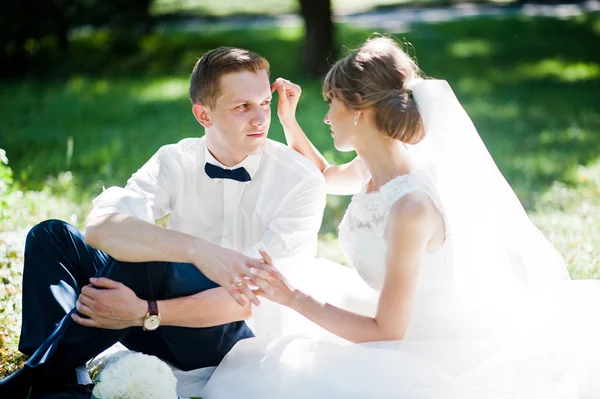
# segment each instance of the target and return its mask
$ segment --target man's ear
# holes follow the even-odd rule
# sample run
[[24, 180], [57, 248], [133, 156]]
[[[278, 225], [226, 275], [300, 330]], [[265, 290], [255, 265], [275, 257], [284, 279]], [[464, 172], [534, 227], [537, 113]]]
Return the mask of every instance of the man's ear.
[[206, 111], [207, 106], [202, 104], [194, 104], [192, 108], [192, 112], [199, 123], [205, 128], [209, 128], [213, 125]]

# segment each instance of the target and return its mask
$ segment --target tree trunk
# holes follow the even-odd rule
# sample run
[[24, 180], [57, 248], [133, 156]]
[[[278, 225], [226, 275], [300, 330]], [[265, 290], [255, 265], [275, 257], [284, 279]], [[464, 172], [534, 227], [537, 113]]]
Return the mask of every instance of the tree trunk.
[[69, 26], [66, 20], [63, 19], [58, 23], [57, 30], [58, 45], [59, 51], [63, 56], [68, 52], [69, 46], [68, 34], [69, 32]]
[[331, 62], [335, 60], [334, 29], [332, 19], [331, 0], [300, 0], [301, 14], [305, 22], [304, 63], [304, 68], [307, 73], [314, 75], [321, 75], [327, 71]]

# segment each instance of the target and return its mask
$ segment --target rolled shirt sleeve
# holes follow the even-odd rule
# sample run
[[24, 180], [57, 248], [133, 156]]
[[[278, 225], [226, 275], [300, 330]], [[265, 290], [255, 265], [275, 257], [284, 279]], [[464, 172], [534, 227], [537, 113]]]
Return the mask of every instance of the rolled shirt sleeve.
[[125, 187], [114, 186], [105, 190], [93, 200], [93, 208], [86, 220], [86, 225], [96, 218], [110, 214], [124, 214], [134, 216], [142, 220], [152, 223], [171, 212], [172, 201], [176, 194], [176, 188], [183, 178], [178, 162], [178, 153], [176, 145], [168, 145], [160, 148], [158, 152], [154, 154], [150, 160], [131, 176]]

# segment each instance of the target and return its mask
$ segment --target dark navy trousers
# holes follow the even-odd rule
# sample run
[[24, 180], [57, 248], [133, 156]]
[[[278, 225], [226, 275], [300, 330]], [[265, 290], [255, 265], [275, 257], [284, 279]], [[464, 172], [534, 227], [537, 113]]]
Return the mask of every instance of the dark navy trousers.
[[119, 341], [132, 350], [156, 356], [184, 370], [217, 365], [234, 345], [241, 339], [252, 337], [253, 333], [243, 321], [206, 328], [190, 328], [163, 326], [152, 332], [142, 330], [141, 326], [122, 330], [111, 330], [85, 327], [77, 324], [70, 317], [82, 287], [89, 284], [89, 277], [105, 277], [121, 282], [133, 290], [139, 298], [159, 300], [187, 296], [219, 286], [207, 278], [193, 264], [166, 262], [151, 262], [131, 263], [117, 261], [105, 253], [86, 244], [82, 233], [71, 225], [58, 220], [49, 220], [36, 225], [29, 233], [26, 240], [23, 282], [23, 301], [22, 330], [18, 349], [30, 357], [25, 367], [36, 368], [36, 374], [45, 378], [60, 378]]

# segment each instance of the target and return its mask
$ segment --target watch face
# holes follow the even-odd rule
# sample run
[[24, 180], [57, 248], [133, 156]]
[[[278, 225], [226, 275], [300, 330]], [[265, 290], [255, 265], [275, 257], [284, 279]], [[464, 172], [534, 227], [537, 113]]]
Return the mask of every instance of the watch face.
[[159, 327], [160, 323], [160, 316], [156, 315], [149, 315], [144, 321], [144, 328], [147, 330], [151, 330], [149, 331], [155, 330]]

